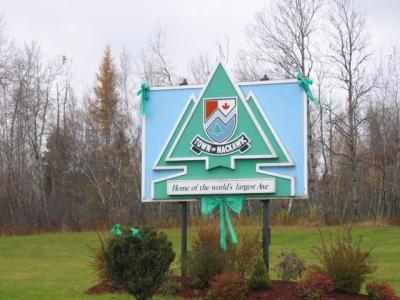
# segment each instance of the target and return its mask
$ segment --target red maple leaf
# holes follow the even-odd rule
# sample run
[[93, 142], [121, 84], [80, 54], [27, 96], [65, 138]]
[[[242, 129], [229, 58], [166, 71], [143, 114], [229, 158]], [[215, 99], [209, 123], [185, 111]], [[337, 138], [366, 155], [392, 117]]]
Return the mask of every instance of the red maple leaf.
[[227, 110], [230, 106], [226, 101], [222, 107], [224, 110]]

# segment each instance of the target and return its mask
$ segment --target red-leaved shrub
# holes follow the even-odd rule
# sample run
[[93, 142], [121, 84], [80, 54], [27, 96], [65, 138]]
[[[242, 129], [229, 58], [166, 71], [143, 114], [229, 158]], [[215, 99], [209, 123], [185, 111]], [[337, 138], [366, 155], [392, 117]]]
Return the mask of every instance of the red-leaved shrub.
[[187, 255], [187, 265], [188, 273], [192, 286], [198, 289], [203, 289], [208, 288], [212, 279], [217, 275], [222, 273], [226, 267], [226, 260], [227, 252], [221, 249], [219, 239], [219, 233], [215, 228], [209, 227], [203, 227], [198, 230], [197, 236], [193, 242], [192, 248]]
[[384, 282], [371, 282], [367, 284], [366, 290], [368, 294], [368, 299], [371, 300], [400, 300], [400, 297], [398, 297], [393, 289], [388, 283]]
[[230, 246], [227, 252], [228, 258], [225, 264], [224, 272], [231, 273], [237, 273], [243, 277], [246, 277], [251, 274], [261, 254], [260, 240], [258, 232], [252, 235], [247, 233], [248, 234], [241, 234], [239, 237], [240, 242], [238, 245]]
[[234, 273], [223, 273], [218, 275], [212, 280], [210, 288], [208, 294], [209, 299], [216, 300], [245, 300], [248, 290], [248, 286], [246, 281], [243, 277], [238, 274]]
[[250, 235], [241, 235], [239, 245], [235, 246], [229, 244], [228, 251], [221, 250], [219, 231], [212, 227], [203, 227], [199, 229], [197, 236], [193, 242], [191, 250], [188, 252], [186, 261], [190, 280], [193, 287], [199, 289], [204, 289], [208, 288], [212, 279], [217, 275], [223, 273], [236, 273], [243, 277], [249, 276], [252, 272], [257, 261], [261, 254], [261, 249], [258, 234]]
[[335, 286], [333, 282], [328, 276], [318, 272], [310, 271], [302, 280], [298, 282], [298, 290], [299, 294], [307, 299], [312, 300], [323, 299], [333, 292], [335, 288]]
[[297, 280], [302, 277], [306, 269], [305, 261], [299, 257], [297, 255], [294, 251], [290, 250], [286, 251], [282, 250], [278, 258], [278, 261], [273, 270], [275, 270], [279, 278], [286, 281], [293, 281]]

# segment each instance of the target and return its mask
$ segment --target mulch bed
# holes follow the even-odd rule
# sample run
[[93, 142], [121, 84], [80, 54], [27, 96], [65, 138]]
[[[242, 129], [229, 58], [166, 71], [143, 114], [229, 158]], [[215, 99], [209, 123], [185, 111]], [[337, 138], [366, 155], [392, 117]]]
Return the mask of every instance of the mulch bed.
[[[265, 300], [269, 299], [280, 300], [303, 300], [305, 299], [297, 294], [297, 285], [295, 282], [281, 281], [272, 281], [272, 288], [267, 290], [262, 291], [252, 292], [247, 298], [247, 300]], [[171, 276], [167, 278], [174, 282], [181, 283], [182, 290], [175, 295], [184, 299], [199, 298], [206, 296], [206, 291], [202, 290], [197, 290], [190, 287], [189, 279], [177, 276]], [[86, 291], [86, 294], [93, 295], [112, 293], [126, 293], [122, 289], [113, 287], [110, 283], [104, 282], [94, 286]], [[328, 297], [323, 300], [366, 300], [368, 296], [360, 295], [348, 295], [337, 293], [333, 293]]]
[[123, 289], [119, 288], [116, 288], [111, 285], [111, 283], [107, 282], [102, 282], [98, 284], [97, 284], [94, 286], [85, 291], [86, 294], [91, 295], [105, 294], [114, 293], [126, 293]]
[[[261, 300], [265, 299], [265, 300], [269, 299], [280, 300], [304, 300], [305, 298], [298, 295], [297, 289], [297, 285], [295, 282], [281, 281], [272, 281], [272, 288], [264, 291], [252, 292], [247, 298], [247, 300]], [[347, 295], [339, 293], [333, 293], [323, 300], [366, 300], [368, 296], [360, 295]]]

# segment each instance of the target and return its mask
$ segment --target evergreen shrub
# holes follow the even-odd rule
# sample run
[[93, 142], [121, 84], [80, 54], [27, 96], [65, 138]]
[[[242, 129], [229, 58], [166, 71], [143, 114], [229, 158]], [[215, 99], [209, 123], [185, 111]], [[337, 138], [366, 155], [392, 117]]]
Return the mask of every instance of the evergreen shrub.
[[268, 271], [262, 259], [259, 259], [256, 264], [250, 278], [249, 283], [249, 288], [251, 291], [264, 290], [270, 288], [272, 286]]
[[121, 235], [112, 237], [108, 242], [107, 247], [104, 253], [104, 258], [108, 275], [114, 285], [120, 286], [139, 300], [143, 300], [151, 298], [164, 281], [164, 277], [175, 257], [173, 250], [172, 244], [167, 238], [165, 234], [158, 232], [152, 228], [142, 228], [139, 236], [133, 237], [130, 231], [123, 231]]

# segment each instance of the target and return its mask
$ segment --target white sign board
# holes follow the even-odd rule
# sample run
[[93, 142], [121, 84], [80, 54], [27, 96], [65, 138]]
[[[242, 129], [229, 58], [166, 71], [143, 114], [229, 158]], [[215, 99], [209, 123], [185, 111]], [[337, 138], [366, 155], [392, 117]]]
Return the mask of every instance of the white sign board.
[[167, 183], [167, 191], [168, 195], [196, 195], [219, 194], [267, 194], [275, 192], [275, 179], [271, 178], [267, 179], [246, 179], [214, 180], [169, 180]]

